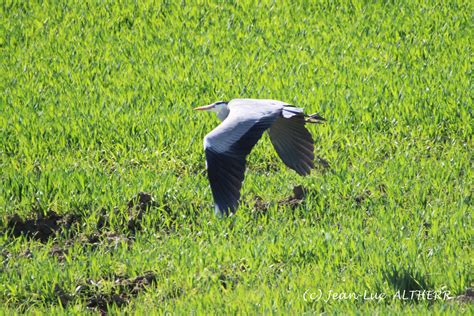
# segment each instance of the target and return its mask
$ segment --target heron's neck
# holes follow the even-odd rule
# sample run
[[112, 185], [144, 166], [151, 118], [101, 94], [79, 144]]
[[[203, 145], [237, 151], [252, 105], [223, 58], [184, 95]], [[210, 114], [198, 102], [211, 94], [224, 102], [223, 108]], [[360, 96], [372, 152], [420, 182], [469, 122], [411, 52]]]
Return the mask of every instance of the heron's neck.
[[228, 105], [223, 105], [221, 106], [217, 106], [215, 109], [215, 113], [216, 113], [218, 118], [222, 121], [227, 117], [230, 111], [227, 106]]

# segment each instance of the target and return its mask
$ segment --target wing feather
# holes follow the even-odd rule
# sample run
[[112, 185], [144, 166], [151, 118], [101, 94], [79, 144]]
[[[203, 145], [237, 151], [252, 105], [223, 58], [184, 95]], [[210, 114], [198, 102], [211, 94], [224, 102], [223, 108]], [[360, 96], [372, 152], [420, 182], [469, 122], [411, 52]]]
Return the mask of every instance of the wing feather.
[[227, 118], [217, 127], [207, 135], [204, 139], [208, 176], [217, 212], [228, 215], [230, 211], [232, 214], [237, 209], [240, 196], [240, 191], [244, 177], [247, 156], [260, 138], [265, 130], [267, 130], [280, 115], [282, 106], [260, 104], [257, 106], [254, 104], [247, 105], [241, 100], [238, 106], [229, 104], [230, 112]]
[[289, 118], [279, 117], [269, 130], [269, 135], [272, 143], [275, 149], [282, 160], [288, 167], [294, 170], [299, 174], [303, 176], [309, 174], [312, 168], [314, 168], [314, 146], [312, 137], [308, 130], [305, 127], [305, 120], [303, 115], [295, 115]]

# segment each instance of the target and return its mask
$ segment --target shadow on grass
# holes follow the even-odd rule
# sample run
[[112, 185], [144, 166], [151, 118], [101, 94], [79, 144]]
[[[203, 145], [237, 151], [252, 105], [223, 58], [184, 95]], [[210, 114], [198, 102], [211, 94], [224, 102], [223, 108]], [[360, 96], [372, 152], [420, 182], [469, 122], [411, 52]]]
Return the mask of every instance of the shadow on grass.
[[[393, 267], [392, 269], [383, 271], [383, 277], [393, 289], [395, 293], [395, 297], [406, 303], [415, 302], [421, 302], [424, 298], [423, 293], [429, 291], [433, 291], [433, 287], [428, 278], [420, 273], [410, 268], [401, 268]], [[427, 300], [431, 303], [433, 301]]]

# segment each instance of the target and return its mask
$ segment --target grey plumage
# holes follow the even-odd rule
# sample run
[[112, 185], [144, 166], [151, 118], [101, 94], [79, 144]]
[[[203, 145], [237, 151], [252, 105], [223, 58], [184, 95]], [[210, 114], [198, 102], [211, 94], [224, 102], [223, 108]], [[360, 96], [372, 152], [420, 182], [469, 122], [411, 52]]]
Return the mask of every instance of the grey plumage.
[[268, 132], [272, 143], [279, 156], [288, 167], [294, 170], [299, 174], [303, 176], [308, 175], [313, 167], [314, 169], [314, 148], [312, 136], [305, 127], [305, 120], [303, 114], [286, 119], [280, 116], [271, 127]]
[[[244, 179], [246, 157], [265, 131], [268, 130], [271, 141], [279, 156], [286, 165], [301, 175], [308, 175], [314, 166], [314, 148], [312, 136], [304, 126], [308, 121], [303, 109], [294, 107], [284, 102], [273, 100], [235, 99], [227, 103], [221, 101], [196, 109], [214, 111], [223, 122], [204, 137], [204, 143], [208, 176], [216, 207], [216, 213], [227, 214], [235, 212], [238, 206], [241, 186]], [[317, 119], [324, 120], [319, 115]]]

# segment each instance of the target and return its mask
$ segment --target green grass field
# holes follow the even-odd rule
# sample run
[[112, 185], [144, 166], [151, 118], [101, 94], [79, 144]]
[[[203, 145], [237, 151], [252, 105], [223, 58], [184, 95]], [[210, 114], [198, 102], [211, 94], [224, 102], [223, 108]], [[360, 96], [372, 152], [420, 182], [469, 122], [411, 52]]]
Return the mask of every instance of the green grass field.
[[[5, 0], [0, 5], [1, 96], [0, 101], [0, 252], [0, 305], [3, 313], [73, 313], [167, 311], [180, 314], [201, 313], [382, 314], [473, 313], [472, 297], [466, 290], [474, 286], [472, 253], [473, 131], [473, 3], [469, 1], [418, 3], [407, 1], [324, 2], [224, 1], [196, 4], [190, 1], [135, 4], [95, 1], [39, 4]], [[191, 108], [220, 100], [246, 97], [279, 99], [325, 116], [327, 124], [309, 127], [321, 162], [309, 177], [302, 178], [282, 164], [266, 135], [250, 153], [240, 210], [232, 218], [216, 219], [205, 168], [202, 138], [219, 123], [215, 115], [194, 112]], [[446, 293], [453, 299], [397, 296], [414, 290]], [[307, 189], [304, 199], [297, 204], [284, 203], [298, 184]], [[155, 201], [136, 206], [128, 202], [140, 192], [149, 192]]]

